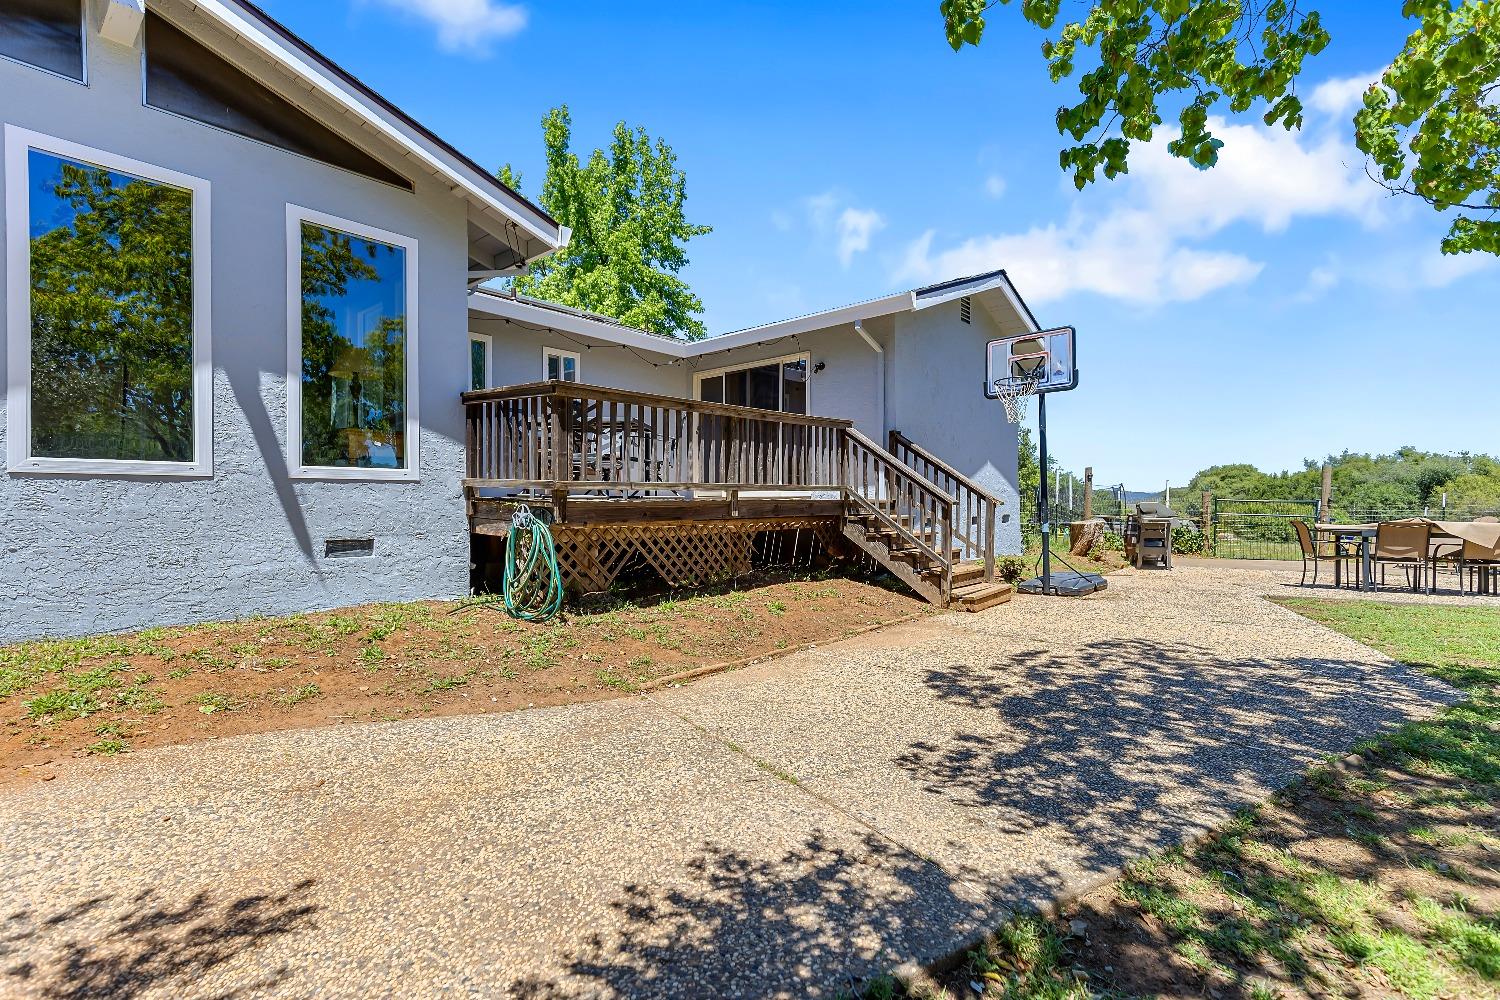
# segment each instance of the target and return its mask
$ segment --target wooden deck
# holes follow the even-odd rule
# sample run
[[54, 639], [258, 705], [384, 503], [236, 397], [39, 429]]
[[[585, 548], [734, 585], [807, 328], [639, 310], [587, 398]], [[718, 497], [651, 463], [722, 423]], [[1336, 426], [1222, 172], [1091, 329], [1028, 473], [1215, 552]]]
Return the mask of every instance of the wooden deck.
[[1000, 500], [921, 447], [893, 431], [887, 449], [858, 432], [848, 420], [791, 414], [561, 382], [546, 382], [465, 393], [467, 462], [465, 485], [471, 529], [478, 536], [504, 535], [518, 502], [549, 513], [567, 583], [575, 590], [601, 590], [633, 562], [645, 561], [671, 583], [694, 583], [746, 571], [757, 539], [775, 533], [806, 533], [810, 541], [832, 549], [852, 548], [883, 565], [917, 592], [938, 605], [987, 606], [1009, 598], [1010, 588], [994, 579], [995, 531]]

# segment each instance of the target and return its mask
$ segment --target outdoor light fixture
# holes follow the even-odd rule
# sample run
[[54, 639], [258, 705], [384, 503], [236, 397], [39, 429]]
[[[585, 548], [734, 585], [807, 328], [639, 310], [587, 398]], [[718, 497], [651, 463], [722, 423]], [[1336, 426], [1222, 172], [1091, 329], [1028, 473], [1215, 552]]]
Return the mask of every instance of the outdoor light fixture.
[[817, 361], [813, 368], [813, 374], [821, 373], [826, 367], [826, 363], [822, 361]]

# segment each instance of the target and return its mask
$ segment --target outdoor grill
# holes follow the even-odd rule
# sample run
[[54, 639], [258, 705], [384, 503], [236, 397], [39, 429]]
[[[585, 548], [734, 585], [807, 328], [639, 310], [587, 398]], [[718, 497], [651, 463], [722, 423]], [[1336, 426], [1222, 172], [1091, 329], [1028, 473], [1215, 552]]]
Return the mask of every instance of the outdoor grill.
[[1165, 568], [1171, 569], [1172, 563], [1172, 532], [1177, 516], [1164, 502], [1144, 501], [1136, 505], [1136, 512], [1127, 519], [1125, 534], [1125, 544], [1127, 559], [1139, 569], [1148, 560], [1156, 560]]

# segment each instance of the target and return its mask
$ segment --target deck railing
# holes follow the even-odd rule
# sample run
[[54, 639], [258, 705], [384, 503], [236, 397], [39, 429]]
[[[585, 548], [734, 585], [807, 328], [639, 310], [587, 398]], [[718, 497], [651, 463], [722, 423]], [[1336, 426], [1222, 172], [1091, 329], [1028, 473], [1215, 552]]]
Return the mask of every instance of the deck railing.
[[722, 487], [833, 491], [842, 488], [842, 433], [852, 425], [846, 420], [783, 413], [563, 382], [545, 382], [463, 393], [466, 414], [468, 486], [656, 492]]
[[[741, 490], [834, 493], [844, 500], [848, 512], [878, 526], [900, 552], [915, 553], [929, 568], [946, 597], [951, 587], [955, 548], [993, 555], [993, 507], [979, 521], [987, 536], [959, 519], [960, 503], [945, 483], [956, 483], [967, 509], [982, 510], [981, 492], [940, 463], [916, 464], [911, 457], [899, 459], [853, 428], [850, 420], [793, 414], [573, 383], [552, 381], [463, 393], [466, 416], [466, 485], [475, 488], [506, 488], [568, 494], [597, 492], [635, 497], [698, 491], [737, 493]], [[919, 452], [902, 439], [910, 457]], [[936, 481], [924, 468], [949, 479]]]
[[986, 573], [986, 582], [993, 582], [996, 533], [1001, 500], [972, 479], [906, 437], [898, 429], [889, 432], [889, 451], [899, 461], [935, 484], [956, 499], [954, 537], [964, 559], [982, 560]]

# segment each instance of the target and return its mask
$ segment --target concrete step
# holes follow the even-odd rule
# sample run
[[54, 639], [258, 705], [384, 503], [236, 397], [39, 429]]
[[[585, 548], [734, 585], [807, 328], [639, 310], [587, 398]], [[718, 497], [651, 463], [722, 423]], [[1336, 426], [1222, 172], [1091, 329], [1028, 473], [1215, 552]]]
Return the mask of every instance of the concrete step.
[[952, 593], [952, 603], [956, 608], [970, 612], [977, 612], [1011, 601], [1013, 594], [1013, 587], [1009, 584], [998, 581], [994, 583], [983, 583], [971, 584], [961, 587], [955, 587]]

